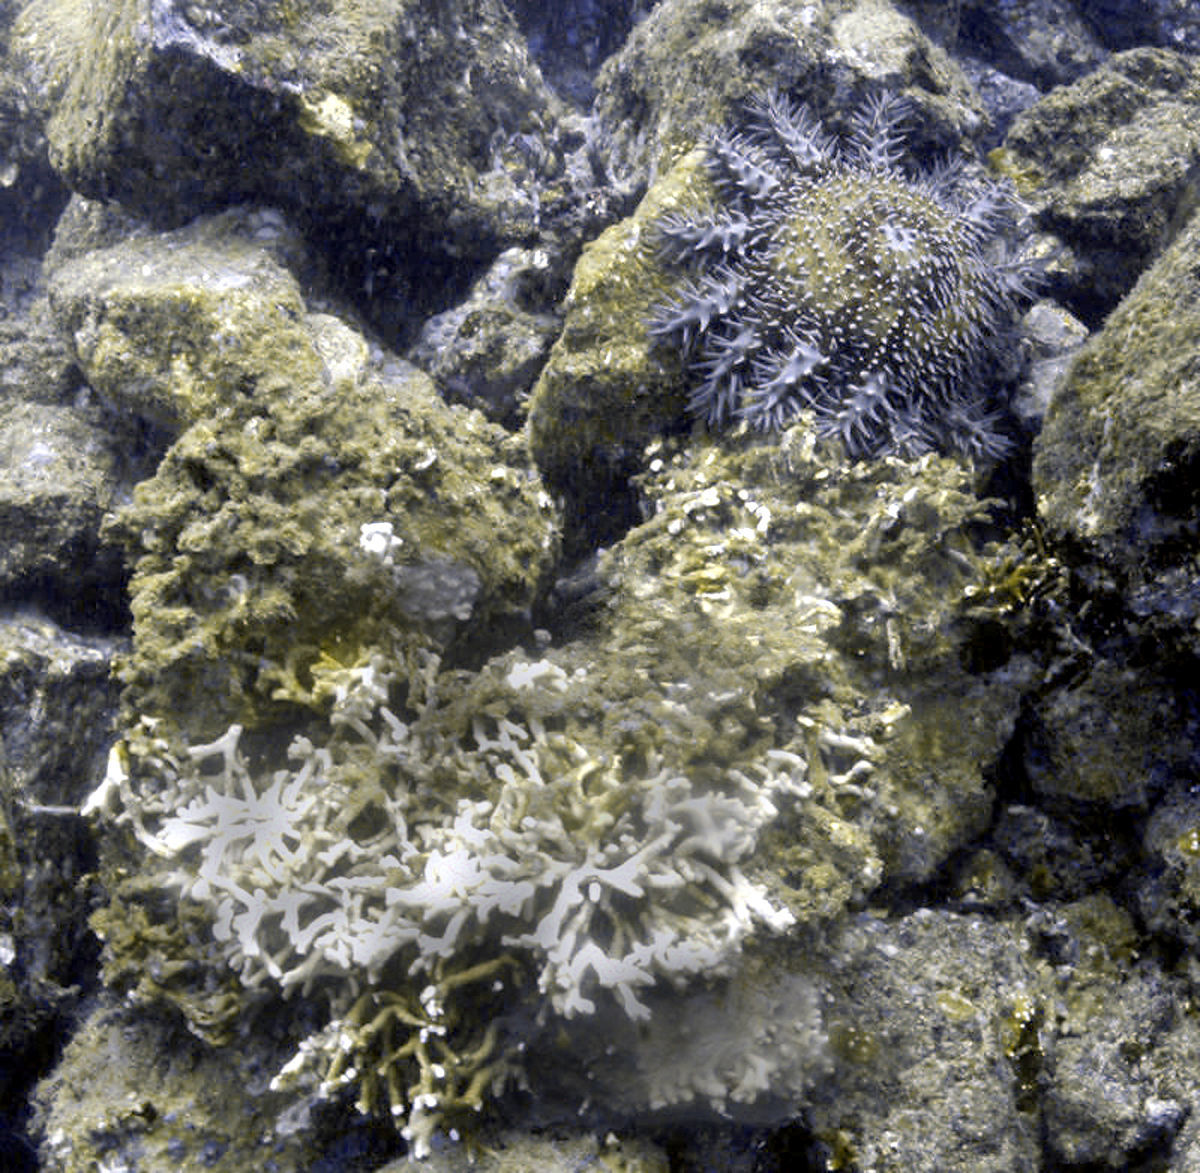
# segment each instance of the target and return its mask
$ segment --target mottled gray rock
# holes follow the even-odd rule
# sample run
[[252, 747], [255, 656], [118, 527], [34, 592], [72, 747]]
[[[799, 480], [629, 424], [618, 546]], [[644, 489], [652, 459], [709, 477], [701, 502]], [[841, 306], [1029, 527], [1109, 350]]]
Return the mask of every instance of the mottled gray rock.
[[1095, 896], [1064, 907], [1053, 921], [1058, 943], [1053, 961], [1057, 997], [1056, 1033], [1046, 1048], [1042, 1112], [1049, 1155], [1069, 1165], [1129, 1170], [1137, 1159], [1157, 1155], [1160, 1168], [1190, 1169], [1186, 1161], [1174, 1162], [1167, 1156], [1175, 1135], [1194, 1110], [1199, 1086], [1195, 1075], [1200, 1035], [1182, 1011], [1182, 988], [1154, 965], [1137, 963], [1137, 934], [1130, 917], [1106, 896]]
[[1004, 72], [1032, 83], [1042, 90], [1073, 81], [1098, 66], [1107, 54], [1090, 23], [1083, 19], [1074, 0], [1037, 0], [1033, 3], [996, 3], [989, 0], [965, 0], [959, 22], [959, 45], [986, 58]]
[[43, 1080], [36, 1093], [36, 1123], [44, 1167], [67, 1173], [85, 1173], [103, 1166], [166, 1173], [172, 1169], [193, 1168], [225, 1173], [272, 1168], [281, 1173], [304, 1173], [320, 1161], [323, 1146], [303, 1114], [299, 1119], [283, 1114], [281, 1098], [267, 1093], [264, 1061], [279, 1045], [279, 1040], [253, 1035], [221, 1050], [206, 1047], [169, 1016], [124, 1011], [107, 1003], [96, 1004], [71, 1038], [53, 1074]]
[[1035, 791], [1049, 799], [1116, 808], [1145, 806], [1172, 782], [1193, 775], [1200, 762], [1200, 720], [1176, 681], [1144, 669], [1100, 660], [1077, 679], [1034, 703], [1034, 729], [1025, 757], [1026, 772]]
[[1029, 901], [1062, 900], [1076, 899], [1106, 884], [1115, 883], [1134, 863], [1121, 843], [1094, 837], [1087, 828], [1077, 826], [1064, 815], [1052, 815], [1037, 807], [1024, 804], [1012, 804], [1000, 810], [988, 839], [1018, 881], [1020, 897]]
[[70, 634], [37, 615], [7, 615], [0, 619], [0, 767], [6, 769], [22, 803], [70, 807], [78, 804], [92, 787], [108, 746], [110, 717], [117, 690], [109, 675], [117, 641]]
[[14, 1105], [45, 1060], [47, 1032], [65, 1030], [65, 1016], [88, 989], [89, 974], [94, 973], [94, 941], [85, 926], [94, 894], [88, 875], [91, 848], [76, 807], [101, 772], [115, 703], [115, 687], [109, 673], [118, 642], [71, 635], [41, 617], [8, 613], [0, 618], [0, 1101]]
[[[12, 291], [12, 285], [6, 283], [5, 293], [14, 292], [11, 300], [5, 298], [10, 315], [0, 318], [0, 405], [21, 401], [59, 405], [70, 403], [81, 389], [82, 381], [69, 347], [58, 332], [51, 313], [38, 264], [36, 273], [26, 273], [17, 278], [22, 289]], [[12, 271], [6, 267], [5, 278], [13, 276]], [[22, 303], [26, 303], [23, 309], [16, 308]]]
[[1041, 227], [1056, 235], [1067, 250], [1051, 274], [1085, 316], [1094, 317], [1110, 308], [1132, 285], [1149, 260], [1175, 237], [1195, 203], [1195, 188], [1200, 175], [1200, 66], [1188, 57], [1158, 49], [1139, 49], [1116, 55], [1101, 68], [1072, 85], [1058, 88], [1014, 121], [998, 160], [1012, 174]]
[[1125, 49], [1147, 43], [1191, 53], [1200, 52], [1200, 11], [1191, 0], [1078, 0], [1078, 6], [1083, 15], [1090, 20], [1107, 45], [1115, 49]]
[[502, 253], [459, 306], [426, 320], [415, 343], [407, 353], [407, 358], [432, 376], [447, 399], [477, 408], [490, 418], [511, 427], [519, 422], [528, 393], [562, 324], [556, 315], [540, 311], [537, 307], [551, 300], [545, 287], [557, 285], [550, 256], [543, 250], [511, 249]]
[[1031, 307], [1022, 320], [1022, 336], [1031, 358], [1010, 404], [1012, 410], [1030, 435], [1036, 435], [1040, 430], [1049, 405], [1068, 374], [1073, 358], [1088, 337], [1087, 328], [1067, 310], [1053, 301], [1041, 300]]
[[890, 922], [865, 915], [846, 924], [833, 943], [834, 973], [825, 1006], [836, 1067], [835, 1075], [819, 1089], [808, 1116], [817, 1135], [833, 1150], [851, 1148], [857, 1168], [883, 1170], [970, 1170], [974, 1173], [1031, 1173], [1039, 1167], [1038, 1122], [1023, 1064], [1036, 1047], [1040, 1013], [1037, 975], [1027, 955], [1020, 932], [1000, 921], [923, 909]]
[[1138, 910], [1150, 929], [1180, 942], [1193, 958], [1200, 954], [1200, 793], [1190, 784], [1176, 786], [1156, 807], [1143, 828], [1141, 840], [1145, 859], [1135, 887]]
[[[122, 483], [120, 464], [100, 412], [94, 409], [17, 402], [0, 409], [0, 533], [0, 591], [9, 597], [37, 588], [76, 597], [81, 603], [89, 594], [113, 590], [120, 581], [121, 565], [114, 548], [100, 539], [101, 521]], [[87, 623], [86, 615], [81, 614], [77, 622]]]
[[1200, 379], [1195, 359], [1200, 337], [1200, 217], [1193, 217], [1179, 239], [1164, 253], [1079, 354], [1066, 380], [1052, 401], [1034, 451], [1033, 482], [1040, 517], [1048, 532], [1069, 549], [1094, 583], [1122, 591], [1135, 615], [1160, 623], [1196, 648], [1195, 620], [1200, 614], [1200, 589], [1195, 581], [1194, 560], [1200, 547], [1197, 486], [1200, 477]]

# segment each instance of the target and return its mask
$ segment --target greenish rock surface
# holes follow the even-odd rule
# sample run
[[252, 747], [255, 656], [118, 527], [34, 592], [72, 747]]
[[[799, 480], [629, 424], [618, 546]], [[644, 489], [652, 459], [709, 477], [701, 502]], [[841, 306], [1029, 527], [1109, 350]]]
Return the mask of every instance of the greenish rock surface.
[[122, 671], [130, 715], [185, 717], [190, 730], [212, 736], [232, 720], [252, 725], [311, 702], [311, 666], [323, 658], [353, 664], [372, 649], [385, 647], [407, 661], [421, 648], [445, 648], [510, 625], [526, 626], [556, 549], [556, 513], [525, 461], [522, 446], [472, 412], [445, 407], [425, 375], [402, 365], [357, 381], [303, 384], [284, 367], [268, 373], [273, 393], [256, 404], [193, 424], [172, 447], [155, 476], [139, 485], [132, 504], [118, 513], [113, 529], [131, 549], [134, 651]]
[[944, 150], [976, 135], [984, 118], [957, 64], [922, 33], [916, 24], [896, 7], [881, 0], [787, 0], [767, 5], [741, 0], [716, 8], [705, 0], [663, 0], [634, 29], [625, 45], [606, 62], [597, 79], [596, 111], [609, 137], [614, 168], [651, 176], [667, 167], [726, 121], [740, 101], [773, 85], [785, 90], [796, 89], [824, 114], [833, 105], [844, 117], [853, 105], [845, 95], [871, 82], [901, 92], [908, 90], [923, 106], [922, 135], [932, 133]]
[[1134, 614], [1183, 638], [1194, 651], [1200, 602], [1193, 572], [1198, 539], [1196, 482], [1200, 458], [1200, 380], [1194, 360], [1200, 336], [1200, 218], [1194, 216], [1172, 246], [1145, 272], [1134, 289], [1083, 348], [1049, 408], [1044, 429], [1035, 443], [1033, 478], [1039, 515], [1048, 532], [1072, 552], [1095, 587], [1120, 590]]
[[1001, 170], [1011, 174], [1042, 226], [1063, 240], [1069, 255], [1057, 257], [1052, 266], [1070, 286], [1073, 297], [1093, 314], [1108, 309], [1131, 288], [1144, 266], [1174, 238], [1200, 199], [1200, 68], [1193, 58], [1164, 49], [1143, 48], [1113, 55], [1105, 65], [1071, 85], [1058, 88], [1016, 119], [995, 159]]
[[105, 1164], [158, 1170], [193, 1168], [238, 1173], [251, 1169], [275, 1169], [283, 1173], [303, 1173], [311, 1168], [320, 1145], [308, 1130], [290, 1128], [278, 1097], [262, 1094], [264, 1056], [271, 1053], [270, 1040], [248, 1040], [222, 1053], [214, 1053], [162, 1016], [102, 1006], [92, 1011], [71, 1039], [54, 1074], [41, 1084], [37, 1094], [39, 1126], [44, 1136], [43, 1159], [60, 1173], [91, 1173]]
[[286, 369], [299, 383], [329, 379], [314, 339], [303, 320], [306, 310], [298, 282], [288, 267], [303, 270], [303, 247], [282, 217], [271, 211], [239, 210], [200, 220], [174, 232], [145, 235], [68, 260], [53, 271], [49, 295], [57, 322], [90, 386], [115, 406], [176, 435], [195, 420], [223, 412], [255, 394], [257, 382]]
[[47, 122], [51, 160], [72, 188], [97, 199], [114, 199], [152, 219], [176, 223], [217, 206], [250, 200], [329, 214], [342, 210], [431, 217], [446, 240], [466, 246], [480, 233], [494, 239], [529, 233], [536, 215], [528, 199], [530, 163], [511, 141], [521, 133], [542, 131], [553, 119], [553, 103], [506, 8], [495, 0], [462, 0], [434, 5], [402, 0], [366, 5], [349, 1], [217, 6], [125, 0], [98, 8], [80, 0], [35, 0], [22, 11], [13, 30], [13, 55], [24, 64]]
[[534, 388], [529, 405], [528, 431], [531, 453], [550, 484], [587, 510], [586, 500], [609, 482], [621, 481], [638, 468], [644, 446], [682, 414], [685, 400], [677, 362], [672, 370], [652, 355], [646, 319], [669, 288], [666, 272], [646, 242], [651, 224], [667, 210], [693, 202], [709, 185], [700, 154], [694, 151], [648, 192], [632, 216], [609, 228], [586, 247], [577, 264], [563, 305], [564, 325]]
[[556, 513], [529, 466], [523, 444], [470, 410], [445, 406], [428, 377], [406, 364], [374, 358], [366, 339], [333, 315], [309, 313], [287, 261], [303, 272], [304, 254], [279, 214], [238, 210], [65, 260], [55, 271], [52, 292], [56, 313], [90, 382], [115, 405], [178, 436], [155, 472], [108, 522], [104, 538], [125, 544], [131, 558], [135, 650], [122, 669], [131, 714], [185, 720], [192, 732], [216, 732], [232, 719], [254, 726], [288, 704], [308, 704], [308, 668], [323, 656], [355, 662], [368, 649], [386, 645], [406, 657], [422, 646], [440, 649], [505, 624], [526, 624], [556, 556]]

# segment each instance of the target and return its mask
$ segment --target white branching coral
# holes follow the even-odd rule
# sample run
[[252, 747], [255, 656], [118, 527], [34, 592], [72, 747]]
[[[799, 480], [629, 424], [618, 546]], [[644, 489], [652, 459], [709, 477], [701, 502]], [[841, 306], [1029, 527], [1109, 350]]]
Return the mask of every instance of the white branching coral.
[[[750, 775], [731, 768], [702, 784], [653, 756], [599, 758], [564, 734], [547, 730], [534, 718], [477, 716], [470, 736], [449, 746], [424, 734], [420, 719], [404, 722], [387, 705], [392, 677], [381, 661], [353, 667], [318, 666], [316, 689], [331, 699], [329, 734], [323, 745], [296, 736], [283, 768], [258, 772], [238, 726], [212, 742], [172, 755], [161, 746], [141, 757], [151, 774], [140, 790], [122, 767], [88, 806], [103, 807], [117, 793], [124, 816], [148, 850], [167, 861], [170, 884], [211, 912], [214, 938], [247, 991], [321, 993], [332, 1007], [332, 1022], [306, 1042], [284, 1079], [312, 1071], [327, 1094], [353, 1077], [362, 1083], [361, 1104], [403, 1116], [415, 1148], [423, 1147], [441, 1114], [458, 1106], [476, 1106], [489, 1080], [503, 1077], [495, 1036], [454, 1041], [454, 999], [485, 958], [501, 958], [537, 985], [540, 1016], [592, 1016], [605, 1000], [633, 1021], [649, 1018], [648, 992], [730, 973], [747, 938], [754, 930], [783, 931], [793, 918], [742, 870], [780, 806], [807, 794], [803, 760], [791, 754], [768, 753]], [[514, 664], [504, 679], [516, 703], [525, 690], [558, 688], [564, 673], [550, 661]], [[459, 794], [445, 792], [446, 771], [461, 782]]]

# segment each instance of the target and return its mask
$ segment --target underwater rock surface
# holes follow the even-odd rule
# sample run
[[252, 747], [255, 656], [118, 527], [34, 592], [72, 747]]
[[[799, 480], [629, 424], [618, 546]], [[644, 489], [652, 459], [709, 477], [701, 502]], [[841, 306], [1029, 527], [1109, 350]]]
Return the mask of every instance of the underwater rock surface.
[[[1197, 83], [1187, 11], [1111, 0], [891, 4], [888, 0], [574, 0], [557, 8], [489, 0], [294, 3], [34, 0], [0, 10], [0, 499], [0, 1161], [19, 1173], [392, 1169], [418, 1155], [433, 1169], [708, 1168], [727, 1173], [1194, 1168], [1200, 1153], [1200, 1048], [1194, 1026], [1200, 747], [1195, 465]], [[842, 262], [856, 239], [884, 275]], [[1025, 314], [1024, 266], [1043, 274]]]

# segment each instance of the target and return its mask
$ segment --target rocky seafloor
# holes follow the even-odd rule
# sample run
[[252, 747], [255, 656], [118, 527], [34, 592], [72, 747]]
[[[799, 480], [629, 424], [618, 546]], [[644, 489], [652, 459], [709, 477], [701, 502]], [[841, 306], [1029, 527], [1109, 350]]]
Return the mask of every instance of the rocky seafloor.
[[1113, 0], [567, 0], [214, 0], [0, 0], [0, 1168], [90, 1173], [369, 1171], [419, 1160], [432, 1170], [996, 1173], [1200, 1169], [1200, 16], [1194, 4]]

